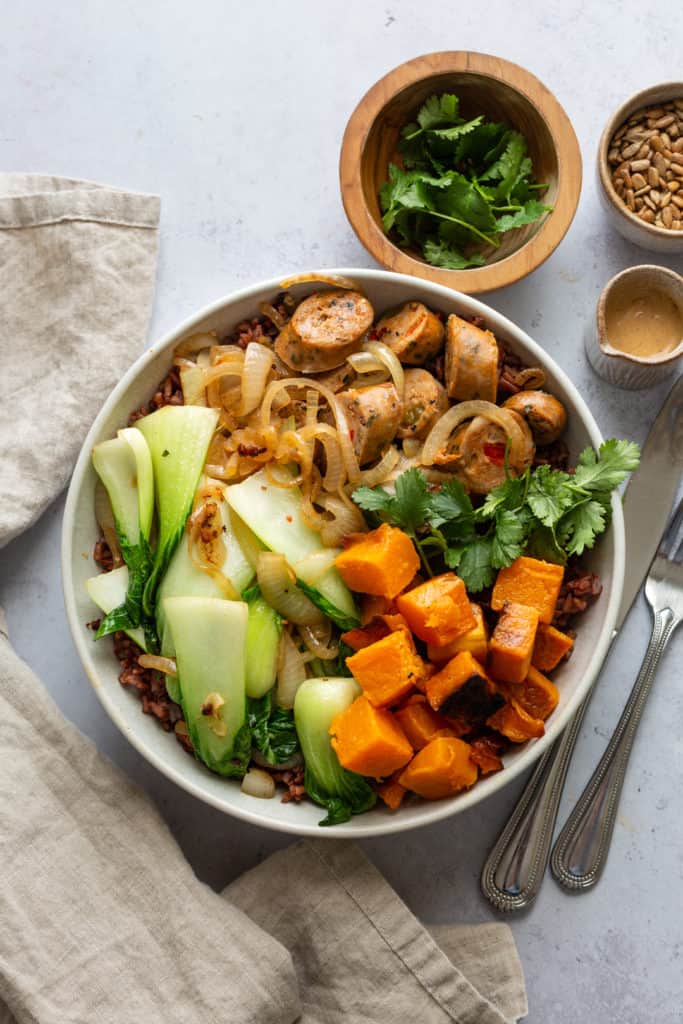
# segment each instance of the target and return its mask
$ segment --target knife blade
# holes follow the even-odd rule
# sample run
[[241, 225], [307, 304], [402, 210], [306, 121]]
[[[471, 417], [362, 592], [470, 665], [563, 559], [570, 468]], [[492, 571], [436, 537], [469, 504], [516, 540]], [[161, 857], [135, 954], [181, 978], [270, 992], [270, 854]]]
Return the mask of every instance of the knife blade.
[[624, 493], [623, 504], [627, 556], [622, 598], [615, 627], [615, 635], [621, 627], [639, 591], [656, 551], [671, 513], [672, 505], [680, 484], [683, 471], [683, 376], [678, 376], [649, 433], [642, 449], [640, 463], [632, 475]]

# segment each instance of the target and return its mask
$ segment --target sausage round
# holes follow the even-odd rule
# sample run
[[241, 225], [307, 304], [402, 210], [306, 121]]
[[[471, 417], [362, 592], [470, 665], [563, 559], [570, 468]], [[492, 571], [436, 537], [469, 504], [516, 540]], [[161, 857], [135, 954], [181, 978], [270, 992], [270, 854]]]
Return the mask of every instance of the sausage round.
[[[506, 481], [505, 452], [507, 437], [504, 430], [484, 416], [476, 416], [470, 421], [462, 425], [455, 433], [446, 452], [436, 462], [451, 469], [469, 491], [478, 494], [485, 494]], [[513, 412], [524, 436], [524, 447], [518, 462], [509, 461], [508, 470], [512, 478], [521, 475], [534, 459], [534, 445], [530, 429], [522, 417]]]
[[445, 389], [431, 373], [421, 368], [412, 368], [405, 372], [405, 385], [403, 403], [403, 413], [397, 435], [399, 439], [413, 438], [421, 440], [425, 438], [436, 421], [450, 407]]
[[564, 431], [567, 421], [567, 414], [564, 406], [556, 397], [546, 392], [538, 390], [519, 391], [504, 402], [503, 406], [516, 412], [526, 421], [533, 435], [536, 444], [546, 445], [558, 440]]
[[355, 452], [361, 466], [374, 461], [379, 457], [394, 438], [398, 429], [403, 412], [403, 404], [393, 384], [384, 383], [375, 385], [342, 391], [337, 397], [346, 412]]
[[494, 335], [489, 331], [483, 330], [453, 314], [448, 318], [445, 357], [445, 379], [448, 396], [459, 401], [475, 399], [495, 402], [498, 378], [498, 347]]
[[358, 292], [343, 290], [332, 290], [312, 293], [299, 304], [291, 318], [280, 333], [275, 343], [276, 354], [296, 373], [319, 373], [334, 369], [342, 364], [348, 355], [359, 348], [363, 337], [371, 325], [374, 317], [374, 311], [369, 301]]
[[392, 349], [402, 363], [413, 365], [422, 364], [437, 355], [443, 346], [444, 336], [444, 328], [441, 320], [422, 303], [412, 300], [392, 314], [382, 317], [376, 326], [378, 339]]

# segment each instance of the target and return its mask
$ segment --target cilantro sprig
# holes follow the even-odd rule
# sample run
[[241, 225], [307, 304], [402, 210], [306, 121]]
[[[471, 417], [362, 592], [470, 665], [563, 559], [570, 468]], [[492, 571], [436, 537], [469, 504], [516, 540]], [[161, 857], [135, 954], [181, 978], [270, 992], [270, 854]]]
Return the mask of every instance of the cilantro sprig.
[[503, 233], [539, 220], [549, 209], [537, 196], [547, 187], [534, 182], [532, 165], [524, 136], [504, 124], [487, 121], [482, 115], [467, 120], [460, 115], [458, 96], [451, 94], [430, 96], [418, 112], [416, 122], [404, 126], [399, 148], [404, 167], [389, 164], [388, 179], [379, 192], [385, 230], [397, 235], [403, 245], [419, 247], [428, 263], [448, 269], [462, 269], [483, 264], [482, 246], [498, 247]]
[[352, 494], [357, 506], [377, 519], [403, 529], [414, 541], [426, 572], [431, 576], [440, 562], [459, 573], [471, 594], [492, 585], [497, 570], [508, 566], [524, 552], [560, 564], [594, 546], [597, 538], [609, 525], [611, 510], [611, 492], [638, 466], [640, 451], [635, 442], [609, 439], [597, 451], [587, 447], [581, 454], [573, 474], [542, 465], [494, 488], [476, 510], [462, 484], [454, 478], [432, 491], [422, 471], [412, 468], [397, 477], [394, 494], [381, 487], [361, 487]]

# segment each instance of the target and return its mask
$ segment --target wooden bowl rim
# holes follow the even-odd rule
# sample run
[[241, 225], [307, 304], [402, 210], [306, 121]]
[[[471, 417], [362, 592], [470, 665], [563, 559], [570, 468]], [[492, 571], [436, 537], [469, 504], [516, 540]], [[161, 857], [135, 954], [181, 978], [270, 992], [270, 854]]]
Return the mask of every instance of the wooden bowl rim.
[[[394, 271], [434, 281], [467, 294], [476, 294], [508, 286], [534, 271], [551, 255], [569, 229], [577, 209], [582, 183], [582, 160], [578, 140], [568, 116], [558, 100], [537, 77], [519, 65], [492, 55], [471, 51], [441, 51], [420, 56], [397, 66], [376, 82], [364, 95], [349, 118], [342, 142], [339, 170], [342, 200], [347, 217], [361, 243], [380, 264]], [[393, 243], [378, 226], [369, 212], [363, 191], [360, 171], [362, 158], [370, 130], [387, 105], [398, 93], [425, 79], [453, 72], [471, 73], [494, 79], [520, 94], [543, 117], [553, 142], [558, 166], [557, 198], [553, 209], [537, 232], [517, 250], [498, 262], [482, 267], [459, 271], [442, 269], [413, 258]], [[392, 252], [392, 263], [387, 263], [387, 250]]]
[[668, 102], [674, 99], [683, 99], [683, 81], [671, 80], [648, 87], [633, 94], [614, 112], [605, 125], [598, 144], [597, 159], [599, 179], [604, 193], [614, 210], [621, 218], [642, 231], [646, 235], [671, 242], [674, 249], [677, 240], [683, 248], [683, 233], [649, 224], [638, 217], [621, 201], [613, 186], [607, 156], [611, 139], [620, 126], [634, 113], [639, 109], [663, 102]]

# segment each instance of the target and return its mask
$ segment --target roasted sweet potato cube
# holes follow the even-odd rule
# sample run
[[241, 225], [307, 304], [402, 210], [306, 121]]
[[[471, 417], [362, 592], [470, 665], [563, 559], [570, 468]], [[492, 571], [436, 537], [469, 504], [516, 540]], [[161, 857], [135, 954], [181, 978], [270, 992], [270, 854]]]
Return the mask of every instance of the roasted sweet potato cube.
[[401, 785], [426, 799], [438, 799], [450, 796], [474, 784], [478, 776], [477, 768], [469, 757], [470, 745], [455, 737], [436, 737], [412, 758], [410, 764], [399, 774], [399, 781]]
[[389, 779], [375, 786], [376, 792], [387, 806], [392, 810], [398, 810], [407, 791], [398, 780], [400, 771], [395, 773]]
[[433, 644], [448, 644], [476, 626], [476, 620], [471, 608], [464, 582], [453, 573], [446, 573], [427, 581], [399, 596], [396, 601], [398, 609], [405, 618], [410, 628], [420, 639]]
[[486, 659], [488, 647], [488, 633], [481, 606], [470, 601], [470, 606], [475, 619], [475, 626], [455, 640], [445, 645], [428, 644], [428, 659], [439, 664], [449, 660], [462, 651], [470, 651], [476, 659], [484, 663]]
[[348, 587], [356, 591], [393, 598], [411, 582], [420, 565], [419, 558], [412, 541], [403, 531], [383, 523], [379, 528], [364, 535], [336, 557], [336, 566]]
[[541, 622], [548, 624], [552, 621], [565, 571], [562, 566], [525, 556], [520, 556], [510, 566], [499, 571], [492, 593], [491, 606], [494, 611], [500, 611], [507, 601], [526, 605], [537, 610]]
[[559, 700], [559, 691], [553, 682], [546, 677], [532, 665], [524, 682], [519, 684], [509, 684], [507, 688], [511, 695], [528, 714], [537, 719], [546, 720], [555, 708]]
[[342, 766], [357, 773], [375, 778], [385, 778], [406, 764], [413, 754], [412, 748], [399, 724], [392, 713], [384, 709], [374, 707], [365, 696], [360, 696], [347, 708], [333, 719], [330, 727], [331, 743]]
[[531, 738], [543, 736], [545, 729], [543, 721], [535, 718], [528, 714], [524, 709], [512, 696], [506, 703], [487, 720], [487, 724], [515, 743], [521, 743]]
[[567, 655], [575, 643], [571, 637], [552, 626], [541, 622], [538, 628], [532, 656], [532, 665], [543, 672], [552, 671]]
[[431, 708], [424, 696], [421, 701], [412, 697], [406, 704], [395, 711], [395, 715], [414, 750], [419, 750], [426, 746], [432, 739], [439, 735], [455, 735], [447, 720]]
[[361, 649], [346, 659], [347, 666], [371, 703], [378, 707], [387, 707], [398, 703], [410, 693], [424, 674], [424, 663], [414, 650], [412, 638], [405, 630], [399, 629], [372, 644]]
[[458, 654], [426, 682], [426, 694], [431, 706], [449, 719], [449, 726], [454, 729], [457, 735], [465, 735], [480, 725], [502, 704], [502, 699], [495, 687], [487, 677], [486, 672], [468, 650]]
[[494, 679], [512, 683], [521, 683], [526, 677], [530, 667], [539, 618], [538, 611], [533, 607], [508, 601], [504, 606], [491, 638], [489, 646], [488, 668]]
[[356, 628], [341, 634], [341, 640], [355, 651], [358, 651], [371, 645], [388, 635], [390, 631], [388, 626], [380, 619], [368, 624], [362, 628]]

